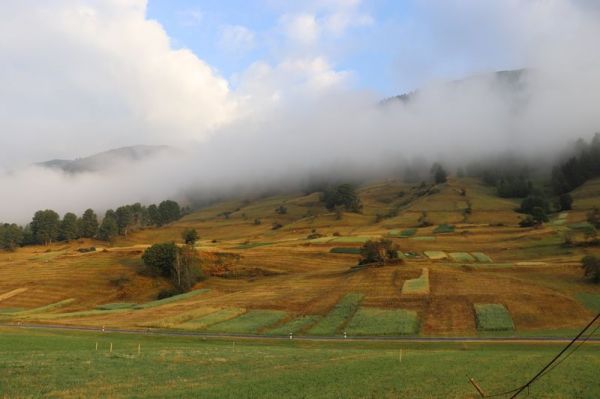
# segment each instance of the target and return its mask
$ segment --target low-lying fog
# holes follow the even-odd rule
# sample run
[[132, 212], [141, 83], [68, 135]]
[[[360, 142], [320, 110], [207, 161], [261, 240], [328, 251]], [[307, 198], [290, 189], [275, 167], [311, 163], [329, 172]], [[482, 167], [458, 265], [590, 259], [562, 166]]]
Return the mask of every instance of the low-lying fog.
[[[337, 71], [320, 57], [305, 62], [286, 60], [274, 65], [258, 62], [237, 77], [235, 87], [190, 51], [172, 48], [166, 33], [157, 22], [146, 19], [144, 2], [58, 1], [55, 6], [34, 6], [30, 13], [26, 4], [0, 4], [0, 14], [10, 21], [0, 27], [0, 88], [0, 138], [0, 221], [26, 223], [37, 209], [80, 212], [89, 207], [100, 211], [126, 203], [159, 201], [165, 199], [206, 199], [264, 190], [273, 186], [290, 189], [314, 175], [331, 173], [342, 178], [401, 175], [402, 167], [418, 158], [445, 163], [450, 170], [468, 162], [509, 152], [538, 159], [552, 157], [578, 137], [588, 138], [600, 128], [600, 49], [596, 43], [600, 33], [600, 15], [596, 7], [583, 1], [505, 2], [522, 13], [515, 21], [499, 16], [498, 26], [507, 32], [516, 29], [524, 35], [519, 51], [526, 71], [504, 74], [483, 71], [461, 80], [437, 80], [421, 86], [406, 101], [394, 100], [382, 104], [383, 94], [355, 88], [344, 71]], [[31, 164], [56, 158], [75, 158], [126, 145], [165, 144], [177, 149], [139, 162], [111, 164], [101, 171], [70, 174]]]

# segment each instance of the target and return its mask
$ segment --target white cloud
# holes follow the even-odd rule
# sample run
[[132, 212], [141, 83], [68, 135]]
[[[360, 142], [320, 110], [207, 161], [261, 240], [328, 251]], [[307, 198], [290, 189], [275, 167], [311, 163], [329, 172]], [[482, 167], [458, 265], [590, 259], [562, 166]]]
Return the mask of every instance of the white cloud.
[[281, 17], [280, 22], [288, 38], [293, 41], [302, 45], [308, 45], [313, 44], [319, 39], [319, 26], [315, 17], [313, 14], [305, 13], [291, 15], [287, 13]]
[[188, 50], [171, 48], [169, 38], [160, 24], [145, 18], [145, 1], [128, 0], [124, 1], [62, 0], [45, 3], [26, 1], [0, 3], [0, 14], [4, 16], [0, 29], [0, 62], [2, 69], [0, 76], [0, 135], [4, 136], [0, 150], [0, 159], [9, 164], [17, 159], [40, 160], [51, 154], [68, 156], [81, 155], [124, 144], [179, 142], [185, 140], [200, 140], [207, 137], [215, 128], [230, 121], [235, 116], [235, 101], [226, 82], [210, 66]]
[[241, 54], [251, 50], [255, 44], [255, 35], [253, 31], [244, 26], [238, 25], [226, 25], [221, 28], [221, 36], [219, 40], [219, 46], [224, 50], [230, 52]]

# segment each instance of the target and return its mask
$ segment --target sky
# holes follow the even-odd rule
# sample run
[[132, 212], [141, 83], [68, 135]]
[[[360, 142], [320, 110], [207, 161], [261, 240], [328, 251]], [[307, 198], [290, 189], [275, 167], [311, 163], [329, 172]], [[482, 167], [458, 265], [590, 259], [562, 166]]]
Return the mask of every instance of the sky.
[[161, 23], [177, 47], [189, 48], [216, 68], [231, 81], [235, 81], [235, 76], [258, 60], [275, 63], [283, 57], [325, 57], [335, 69], [352, 73], [353, 87], [379, 92], [383, 96], [390, 96], [412, 91], [431, 79], [453, 79], [487, 71], [522, 68], [526, 60], [513, 52], [504, 42], [510, 39], [510, 32], [502, 32], [497, 22], [489, 23], [497, 17], [493, 13], [497, 7], [480, 8], [468, 18], [459, 17], [467, 2], [449, 1], [445, 7], [443, 2], [426, 2], [419, 0], [384, 0], [362, 1], [358, 0], [292, 1], [257, 0], [243, 1], [149, 0], [147, 16]]
[[[126, 203], [158, 201], [193, 191], [211, 197], [285, 181], [298, 181], [317, 171], [331, 170], [348, 175], [392, 168], [416, 158], [443, 161], [450, 165], [513, 150], [525, 155], [551, 154], [579, 137], [589, 137], [600, 128], [600, 47], [600, 4], [595, 0], [290, 0], [204, 1], [182, 0], [24, 0], [0, 3], [0, 221], [26, 221], [37, 208], [81, 212], [88, 207], [100, 210]], [[38, 168], [33, 163], [57, 158], [74, 159], [121, 146], [140, 145], [172, 145], [178, 156], [135, 165], [108, 165], [105, 172], [73, 176]], [[419, 93], [410, 103], [381, 107], [382, 98], [415, 90]], [[498, 81], [493, 71], [527, 68], [528, 72], [510, 85]]]

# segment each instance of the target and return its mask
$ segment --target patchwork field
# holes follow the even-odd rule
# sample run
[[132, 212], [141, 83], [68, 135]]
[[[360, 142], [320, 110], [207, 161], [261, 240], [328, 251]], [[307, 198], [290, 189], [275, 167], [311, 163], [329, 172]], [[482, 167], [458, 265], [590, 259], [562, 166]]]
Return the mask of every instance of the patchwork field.
[[[363, 204], [362, 214], [329, 212], [319, 201], [319, 193], [286, 195], [221, 202], [189, 214], [177, 222], [160, 228], [135, 231], [111, 244], [81, 240], [0, 253], [0, 322], [23, 322], [139, 328], [161, 328], [233, 334], [312, 335], [341, 335], [345, 330], [372, 335], [402, 335], [411, 328], [397, 326], [418, 325], [415, 334], [426, 336], [473, 336], [490, 330], [478, 328], [477, 304], [503, 304], [510, 312], [514, 335], [571, 333], [586, 323], [597, 312], [600, 287], [584, 281], [579, 262], [585, 254], [600, 254], [598, 247], [564, 247], [564, 232], [588, 229], [584, 211], [596, 186], [581, 189], [576, 199], [580, 205], [576, 210], [551, 216], [554, 222], [539, 228], [518, 228], [519, 215], [514, 212], [516, 201], [497, 198], [489, 188], [472, 179], [454, 179], [422, 195], [420, 187], [393, 181], [366, 185], [358, 190]], [[158, 293], [170, 287], [169, 281], [142, 274], [141, 253], [151, 244], [164, 241], [181, 242], [180, 232], [193, 226], [201, 236], [197, 245], [207, 277], [189, 293], [157, 300]], [[403, 263], [381, 267], [355, 268], [363, 242], [384, 237], [393, 240]], [[425, 213], [431, 225], [417, 227], [418, 220]], [[78, 248], [96, 246], [96, 252], [80, 253]], [[467, 201], [473, 210], [466, 218], [463, 212]], [[274, 210], [284, 204], [288, 213], [281, 215]], [[270, 227], [276, 222], [284, 227], [274, 230]]]

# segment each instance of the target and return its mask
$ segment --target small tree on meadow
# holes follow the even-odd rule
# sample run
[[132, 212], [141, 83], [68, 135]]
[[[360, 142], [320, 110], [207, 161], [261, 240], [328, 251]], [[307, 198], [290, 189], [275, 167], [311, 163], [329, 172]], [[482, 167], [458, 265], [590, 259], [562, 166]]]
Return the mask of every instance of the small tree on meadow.
[[192, 228], [188, 229], [187, 229], [182, 233], [182, 237], [185, 243], [189, 245], [194, 246], [199, 237], [196, 229]]
[[398, 259], [397, 248], [391, 240], [383, 239], [377, 241], [373, 240], [367, 241], [360, 250], [361, 257], [359, 261], [359, 265], [366, 264], [380, 264], [382, 265], [390, 261]]

